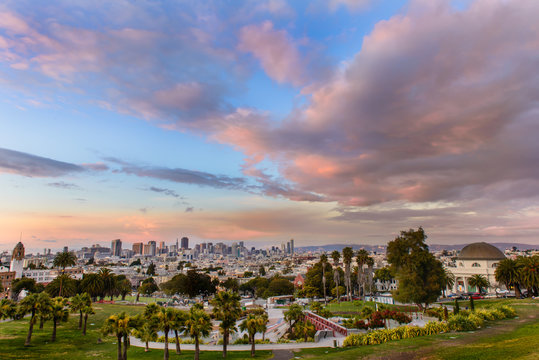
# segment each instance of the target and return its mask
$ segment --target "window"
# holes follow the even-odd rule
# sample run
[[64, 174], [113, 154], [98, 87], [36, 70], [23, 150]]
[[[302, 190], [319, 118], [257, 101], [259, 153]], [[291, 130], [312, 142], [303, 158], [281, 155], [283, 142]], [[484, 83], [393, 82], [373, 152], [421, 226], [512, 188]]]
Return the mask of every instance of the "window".
[[473, 267], [481, 267], [481, 265], [480, 264], [476, 262], [477, 263], [473, 263], [472, 266]]
[[498, 265], [498, 263], [493, 263], [492, 266], [492, 268], [496, 268]]

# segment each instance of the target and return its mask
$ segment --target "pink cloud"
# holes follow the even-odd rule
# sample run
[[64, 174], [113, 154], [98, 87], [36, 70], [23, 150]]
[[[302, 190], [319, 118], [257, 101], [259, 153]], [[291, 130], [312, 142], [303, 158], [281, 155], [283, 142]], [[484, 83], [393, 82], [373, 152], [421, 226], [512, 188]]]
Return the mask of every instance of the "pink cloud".
[[304, 65], [300, 53], [295, 45], [288, 35], [286, 31], [273, 29], [273, 25], [269, 20], [259, 25], [249, 25], [242, 28], [239, 35], [240, 41], [238, 46], [240, 50], [252, 53], [260, 62], [266, 73], [272, 78], [281, 83], [290, 83], [297, 86], [304, 84], [305, 80], [303, 72]]

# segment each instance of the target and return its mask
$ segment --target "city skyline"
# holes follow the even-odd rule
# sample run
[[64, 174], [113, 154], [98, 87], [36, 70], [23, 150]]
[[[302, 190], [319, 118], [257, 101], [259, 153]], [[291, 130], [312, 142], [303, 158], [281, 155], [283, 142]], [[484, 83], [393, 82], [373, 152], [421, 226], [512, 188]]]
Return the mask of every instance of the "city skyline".
[[153, 241], [169, 244], [186, 235], [192, 244], [207, 242], [243, 242], [259, 247], [277, 245], [294, 238], [296, 247], [329, 244], [387, 244], [403, 230], [422, 226], [433, 244], [464, 244], [476, 241], [539, 244], [539, 143], [536, 139], [539, 89], [539, 30], [535, 24], [539, 11], [537, 1], [345, 0], [288, 2], [281, 0], [226, 2], [116, 2], [78, 3], [55, 1], [46, 4], [24, 1], [7, 1], [0, 5], [0, 218], [0, 249], [10, 250], [21, 238], [27, 249], [79, 247], [120, 239], [126, 244]]

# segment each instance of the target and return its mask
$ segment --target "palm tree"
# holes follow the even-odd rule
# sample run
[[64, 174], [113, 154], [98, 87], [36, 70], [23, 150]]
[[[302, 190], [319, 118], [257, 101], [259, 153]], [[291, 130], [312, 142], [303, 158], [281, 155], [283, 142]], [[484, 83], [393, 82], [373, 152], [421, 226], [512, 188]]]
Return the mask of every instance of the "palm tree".
[[296, 323], [304, 317], [304, 315], [303, 310], [301, 306], [297, 304], [292, 304], [287, 311], [284, 312], [284, 319], [289, 322], [289, 331], [292, 332], [294, 328]]
[[25, 343], [25, 346], [29, 346], [31, 343], [31, 339], [33, 331], [33, 327], [36, 321], [36, 317], [41, 309], [44, 309], [48, 307], [50, 302], [50, 297], [47, 293], [43, 292], [38, 294], [31, 294], [27, 296], [20, 302], [19, 307], [19, 313], [21, 317], [27, 314], [31, 315], [30, 317], [29, 328]]
[[[117, 360], [127, 360], [127, 354], [126, 352], [128, 344], [125, 340], [130, 332], [133, 324], [129, 316], [124, 312], [110, 316], [105, 322], [102, 328], [102, 334], [107, 335], [111, 334], [117, 337]], [[122, 338], [124, 341], [124, 346], [122, 350]]]
[[357, 278], [358, 286], [358, 292], [360, 296], [363, 296], [365, 291], [364, 286], [364, 277], [365, 275], [363, 267], [367, 262], [370, 257], [369, 258], [369, 253], [364, 249], [360, 249], [357, 253], [356, 257], [356, 261], [358, 266]]
[[194, 359], [199, 360], [199, 356], [200, 352], [199, 345], [200, 337], [204, 337], [209, 335], [211, 328], [211, 321], [209, 315], [203, 310], [198, 307], [194, 306], [190, 309], [185, 324], [184, 334], [189, 336], [195, 340], [195, 355]]
[[336, 293], [337, 298], [339, 303], [340, 303], [340, 297], [339, 293], [340, 279], [339, 269], [338, 265], [340, 260], [340, 252], [336, 250], [332, 252], [331, 256], [333, 260], [335, 268], [333, 274], [334, 274], [334, 278]]
[[174, 316], [173, 320], [171, 324], [171, 328], [174, 332], [175, 338], [176, 352], [177, 354], [181, 354], [181, 349], [180, 345], [179, 332], [183, 332], [185, 329], [185, 322], [187, 318], [187, 313], [184, 311], [176, 309], [174, 309]]
[[247, 331], [249, 338], [249, 342], [251, 345], [251, 356], [254, 357], [255, 355], [255, 336], [257, 332], [265, 331], [267, 321], [267, 317], [259, 316], [253, 314], [249, 314], [247, 318], [240, 324], [240, 329], [243, 331]]
[[322, 267], [322, 277], [323, 289], [324, 301], [325, 305], [327, 305], [326, 286], [326, 279], [325, 272], [328, 259], [326, 254], [325, 253], [320, 256], [320, 260]]
[[495, 271], [495, 280], [505, 285], [507, 290], [510, 290], [511, 286], [514, 286], [515, 290], [515, 294], [516, 298], [520, 298], [521, 296], [519, 280], [520, 280], [520, 267], [516, 260], [506, 258], [500, 261]]
[[81, 288], [90, 295], [93, 301], [96, 301], [98, 296], [103, 296], [104, 290], [104, 283], [102, 277], [96, 273], [84, 274], [81, 284]]
[[296, 327], [297, 335], [301, 336], [303, 337], [305, 342], [309, 341], [308, 340], [308, 337], [316, 332], [316, 330], [315, 326], [311, 323], [307, 321], [305, 321], [297, 323]]
[[101, 268], [99, 272], [99, 274], [103, 282], [103, 297], [108, 296], [110, 296], [112, 302], [115, 293], [116, 283], [116, 277], [109, 268]]
[[88, 316], [91, 315], [95, 314], [95, 313], [90, 300], [90, 302], [86, 303], [88, 304], [82, 308], [82, 311], [84, 315], [84, 323], [83, 328], [82, 335], [86, 335], [87, 324]]
[[53, 298], [51, 309], [51, 318], [53, 322], [53, 330], [51, 340], [53, 343], [56, 339], [56, 334], [57, 326], [58, 322], [66, 322], [69, 317], [69, 311], [66, 307], [67, 301], [65, 298], [59, 297]]
[[[75, 265], [77, 260], [76, 255], [72, 252], [61, 252], [56, 255], [53, 262], [53, 266], [60, 268], [62, 268], [62, 272], [61, 275], [63, 275], [66, 267]], [[59, 296], [62, 296], [62, 283], [63, 279], [61, 277], [60, 279]]]
[[220, 326], [221, 333], [223, 334], [223, 358], [226, 358], [227, 354], [227, 347], [230, 332], [236, 331], [235, 325], [242, 313], [240, 302], [240, 296], [234, 292], [224, 291], [216, 294], [212, 301], [213, 309], [213, 314], [216, 319], [221, 321]]
[[[137, 319], [137, 323], [140, 324], [137, 328], [133, 330], [133, 335], [137, 338], [145, 343], [145, 352], [149, 352], [149, 342], [156, 340], [158, 336], [157, 332], [158, 326], [156, 319], [153, 319], [153, 321], [149, 321], [146, 319]], [[168, 345], [165, 341], [165, 359], [168, 359]], [[167, 341], [169, 339], [165, 336]]]
[[352, 259], [354, 255], [353, 250], [351, 247], [346, 247], [342, 250], [343, 256], [343, 262], [345, 266], [345, 283], [347, 291], [347, 300], [351, 302], [351, 281], [350, 268]]
[[83, 318], [83, 314], [82, 310], [85, 305], [86, 305], [83, 299], [83, 295], [82, 294], [78, 294], [74, 296], [70, 299], [69, 309], [70, 307], [71, 312], [80, 314], [79, 321], [78, 329], [81, 330], [82, 328]]
[[479, 293], [482, 293], [482, 289], [484, 288], [488, 288], [490, 285], [487, 278], [486, 279], [483, 275], [475, 274], [468, 279], [468, 283], [469, 285], [477, 288]]
[[48, 299], [43, 299], [39, 302], [38, 307], [36, 314], [40, 321], [39, 329], [42, 330], [44, 327], [44, 322], [51, 319], [52, 311], [52, 301], [49, 297]]
[[443, 270], [442, 284], [443, 294], [445, 298], [447, 288], [451, 288], [454, 286], [455, 282], [455, 276], [451, 271], [444, 267]]
[[539, 255], [535, 255], [530, 257], [519, 257], [518, 262], [520, 269], [520, 282], [528, 291], [527, 297], [531, 297], [533, 295], [537, 295], [539, 286]]
[[0, 302], [0, 320], [8, 319], [12, 319], [16, 317], [16, 304], [14, 301], [7, 299], [2, 299]]
[[116, 285], [116, 290], [117, 288], [118, 293], [121, 297], [122, 301], [125, 300], [126, 295], [130, 294], [132, 291], [132, 286], [131, 282], [127, 279], [121, 279], [123, 280], [118, 281]]

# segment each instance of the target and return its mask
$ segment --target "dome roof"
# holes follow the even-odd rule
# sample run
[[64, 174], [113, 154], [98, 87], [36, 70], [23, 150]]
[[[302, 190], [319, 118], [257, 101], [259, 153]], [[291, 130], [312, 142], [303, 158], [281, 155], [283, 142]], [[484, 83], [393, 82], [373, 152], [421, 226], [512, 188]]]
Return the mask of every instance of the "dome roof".
[[506, 258], [505, 256], [499, 249], [492, 245], [484, 242], [480, 242], [476, 243], [473, 243], [466, 246], [462, 249], [457, 259], [464, 260], [501, 260]]

